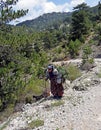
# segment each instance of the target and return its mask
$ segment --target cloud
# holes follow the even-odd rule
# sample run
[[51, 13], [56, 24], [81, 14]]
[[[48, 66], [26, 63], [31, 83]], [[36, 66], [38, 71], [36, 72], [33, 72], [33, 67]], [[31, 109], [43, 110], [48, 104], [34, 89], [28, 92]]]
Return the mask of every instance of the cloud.
[[86, 1], [84, 0], [73, 0], [70, 2], [71, 6], [71, 7], [75, 7], [75, 6], [84, 2]]
[[26, 10], [24, 9], [29, 9], [29, 11], [27, 15], [18, 19], [16, 19], [16, 20], [12, 22], [12, 24], [16, 24], [16, 21], [23, 22], [21, 21], [29, 20], [33, 19], [45, 13], [58, 12], [67, 12], [71, 11], [73, 7], [85, 1], [83, 0], [71, 0], [70, 3], [65, 3], [61, 5], [56, 5], [54, 2], [46, 0], [19, 0], [17, 4], [17, 5], [14, 6], [14, 10], [22, 9]]

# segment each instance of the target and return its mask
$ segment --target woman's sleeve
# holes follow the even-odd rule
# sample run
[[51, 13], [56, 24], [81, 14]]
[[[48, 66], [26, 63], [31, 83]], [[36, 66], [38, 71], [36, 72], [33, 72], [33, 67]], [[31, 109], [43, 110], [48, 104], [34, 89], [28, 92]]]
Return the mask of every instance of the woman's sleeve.
[[45, 79], [48, 80], [49, 79], [49, 75], [47, 71], [46, 72]]

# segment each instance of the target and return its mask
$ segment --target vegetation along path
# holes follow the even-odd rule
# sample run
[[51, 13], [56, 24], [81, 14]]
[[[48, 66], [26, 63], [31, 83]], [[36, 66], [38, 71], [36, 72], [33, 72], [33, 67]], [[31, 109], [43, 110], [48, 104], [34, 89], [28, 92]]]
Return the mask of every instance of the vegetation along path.
[[[31, 104], [27, 104], [23, 106], [22, 107], [22, 111], [20, 112], [15, 113], [5, 122], [0, 125], [0, 127], [4, 129], [5, 130], [51, 130], [100, 130], [101, 128], [101, 79], [99, 75], [98, 77], [101, 67], [101, 59], [96, 59], [95, 61], [96, 65], [91, 71], [83, 73], [82, 77], [76, 80], [71, 83], [67, 81], [66, 82], [66, 87], [64, 95], [62, 99], [60, 100], [53, 99], [50, 95], [46, 100], [43, 99], [35, 103]], [[74, 89], [75, 85], [77, 86], [75, 87], [81, 87], [82, 85], [87, 88], [87, 89], [80, 91], [78, 91]], [[79, 86], [80, 81], [83, 84]], [[73, 61], [77, 61], [79, 60], [75, 60]]]

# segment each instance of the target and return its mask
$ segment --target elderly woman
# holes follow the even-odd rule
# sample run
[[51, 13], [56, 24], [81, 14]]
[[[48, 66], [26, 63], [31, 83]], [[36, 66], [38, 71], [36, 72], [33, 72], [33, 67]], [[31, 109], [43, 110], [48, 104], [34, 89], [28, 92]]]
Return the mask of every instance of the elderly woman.
[[54, 98], [62, 98], [64, 91], [64, 89], [62, 83], [62, 78], [61, 73], [60, 75], [57, 69], [52, 66], [54, 65], [48, 65], [46, 73], [46, 80], [48, 80], [49, 78], [50, 82], [50, 88], [52, 95], [53, 93]]

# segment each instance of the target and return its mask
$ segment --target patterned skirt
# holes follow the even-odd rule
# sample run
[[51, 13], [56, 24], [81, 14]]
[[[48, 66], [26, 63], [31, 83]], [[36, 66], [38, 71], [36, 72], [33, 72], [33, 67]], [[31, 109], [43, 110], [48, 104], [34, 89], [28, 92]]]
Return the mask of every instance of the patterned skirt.
[[54, 79], [51, 79], [50, 84], [51, 84], [50, 88], [51, 90], [52, 95], [53, 93], [53, 96], [63, 96], [64, 90], [62, 83], [58, 84]]

